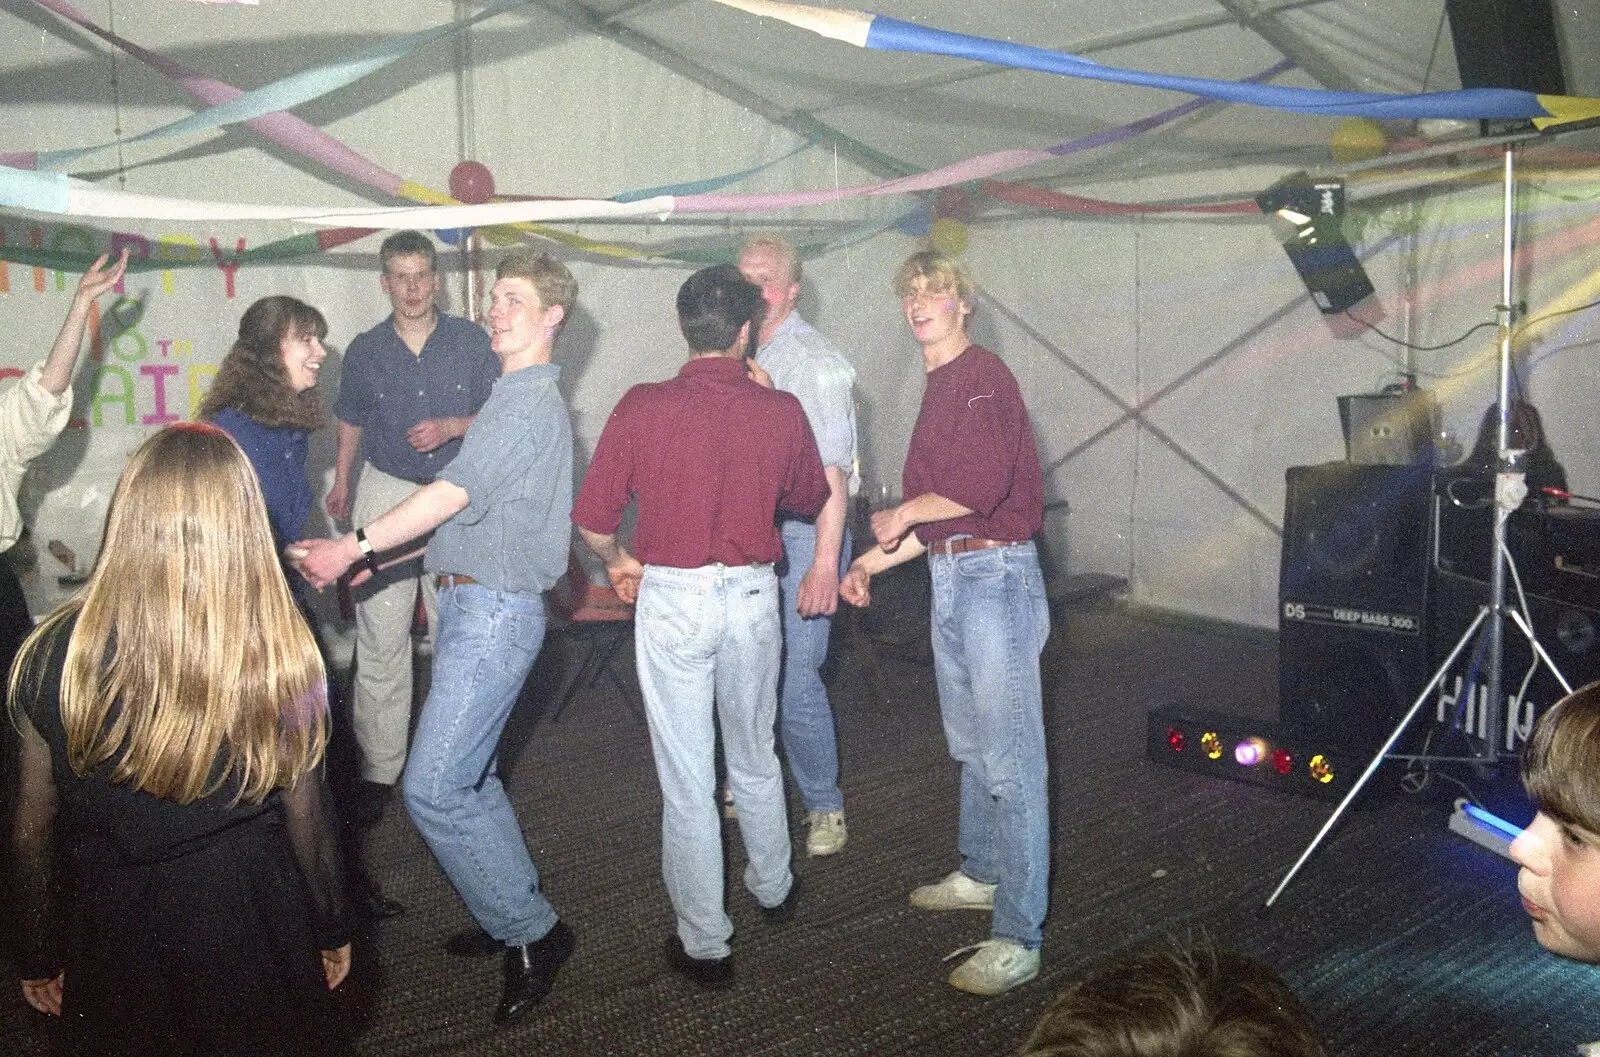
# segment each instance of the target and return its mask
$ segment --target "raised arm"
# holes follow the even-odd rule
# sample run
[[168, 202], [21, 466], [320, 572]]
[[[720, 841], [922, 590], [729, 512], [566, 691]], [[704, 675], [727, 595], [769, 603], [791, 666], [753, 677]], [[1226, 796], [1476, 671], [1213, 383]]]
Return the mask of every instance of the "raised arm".
[[42, 387], [55, 396], [63, 394], [69, 386], [78, 357], [91, 308], [98, 297], [112, 289], [124, 277], [129, 252], [125, 247], [114, 264], [107, 268], [108, 255], [100, 255], [81, 277], [67, 316], [45, 361], [39, 380]]

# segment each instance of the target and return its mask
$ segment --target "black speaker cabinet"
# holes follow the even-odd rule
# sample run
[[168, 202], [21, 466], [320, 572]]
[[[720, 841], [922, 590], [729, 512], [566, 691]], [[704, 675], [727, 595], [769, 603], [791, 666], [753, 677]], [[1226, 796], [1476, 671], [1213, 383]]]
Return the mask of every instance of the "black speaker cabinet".
[[1557, 96], [1566, 94], [1551, 0], [1447, 0], [1446, 5], [1461, 83], [1466, 88], [1493, 87], [1518, 89]]
[[[1574, 688], [1600, 678], [1600, 516], [1596, 509], [1561, 506], [1546, 507], [1529, 500], [1506, 520], [1506, 541], [1527, 598], [1536, 637]], [[1488, 598], [1492, 566], [1492, 477], [1441, 472], [1436, 486], [1437, 536], [1433, 617], [1428, 629], [1434, 666], [1443, 661]], [[1493, 736], [1500, 753], [1515, 753], [1527, 736], [1535, 718], [1563, 695], [1559, 682], [1541, 665], [1523, 695], [1517, 696], [1532, 656], [1524, 635], [1508, 619], [1503, 630], [1502, 682], [1504, 726]], [[1482, 739], [1488, 736], [1484, 718], [1485, 675], [1470, 646], [1443, 681], [1431, 716], [1442, 723], [1454, 723]], [[1517, 596], [1508, 570], [1506, 602], [1515, 606]]]
[[[1600, 678], [1600, 610], [1575, 602], [1529, 593], [1527, 600], [1536, 638], [1574, 689]], [[1517, 754], [1538, 716], [1565, 694], [1559, 683], [1542, 663], [1519, 697], [1519, 691], [1534, 656], [1524, 635], [1508, 617], [1503, 627], [1502, 704], [1503, 727], [1491, 734], [1499, 753]], [[1423, 718], [1458, 727], [1481, 739], [1492, 740], [1487, 726], [1485, 674], [1481, 657], [1476, 658], [1471, 644], [1441, 682], [1432, 710]], [[1429, 629], [1433, 655], [1441, 663], [1490, 596], [1487, 583], [1442, 572], [1435, 579], [1434, 619]], [[1508, 603], [1515, 605], [1515, 591], [1508, 586]]]
[[1288, 469], [1285, 522], [1280, 579], [1280, 711], [1282, 722], [1311, 732], [1338, 735], [1348, 744], [1374, 747], [1384, 739], [1423, 686], [1429, 673], [1426, 628], [1431, 516], [1431, 473], [1426, 466], [1332, 464]]

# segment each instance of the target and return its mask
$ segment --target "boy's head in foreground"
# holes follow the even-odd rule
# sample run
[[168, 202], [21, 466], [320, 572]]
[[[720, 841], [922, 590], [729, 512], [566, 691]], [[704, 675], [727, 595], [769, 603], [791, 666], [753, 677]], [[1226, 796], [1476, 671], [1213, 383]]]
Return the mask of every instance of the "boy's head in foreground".
[[1239, 954], [1202, 943], [1144, 949], [1097, 965], [1085, 979], [1062, 994], [1045, 1012], [1023, 1050], [1022, 1057], [1326, 1057], [1326, 1051], [1296, 996], [1269, 967]]
[[1518, 889], [1539, 943], [1554, 953], [1589, 962], [1600, 962], [1600, 681], [1569, 694], [1538, 719], [1522, 760], [1523, 785], [1538, 807], [1538, 814], [1511, 847], [1511, 856], [1519, 864]]

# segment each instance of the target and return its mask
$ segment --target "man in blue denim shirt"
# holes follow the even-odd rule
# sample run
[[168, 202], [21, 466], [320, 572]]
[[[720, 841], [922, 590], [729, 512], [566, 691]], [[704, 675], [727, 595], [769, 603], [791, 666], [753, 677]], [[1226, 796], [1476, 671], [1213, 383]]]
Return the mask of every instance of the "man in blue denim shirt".
[[538, 874], [497, 771], [497, 742], [542, 644], [546, 623], [542, 595], [566, 569], [571, 537], [572, 439], [569, 415], [557, 385], [560, 368], [550, 363], [555, 338], [576, 300], [577, 284], [564, 266], [549, 257], [522, 253], [506, 258], [498, 268], [490, 306], [491, 343], [503, 369], [456, 457], [433, 482], [345, 538], [298, 543], [297, 566], [317, 588], [326, 587], [358, 560], [367, 563], [357, 582], [382, 567], [376, 555], [435, 531], [424, 565], [439, 581], [439, 626], [432, 681], [403, 778], [405, 802], [418, 829], [482, 930], [504, 946], [504, 989], [495, 1017], [503, 1023], [521, 1015], [549, 994], [556, 972], [573, 950], [575, 938], [540, 891]]
[[855, 370], [835, 346], [796, 313], [801, 267], [793, 248], [780, 237], [769, 235], [752, 238], [740, 249], [739, 268], [745, 278], [760, 288], [767, 308], [761, 323], [756, 361], [777, 388], [799, 399], [817, 443], [831, 493], [816, 519], [785, 518], [780, 526], [785, 556], [779, 572], [784, 637], [783, 664], [780, 686], [780, 727], [784, 752], [808, 815], [807, 853], [816, 857], [842, 851], [847, 839], [834, 719], [820, 670], [827, 656], [832, 616], [837, 607], [839, 581], [850, 554], [847, 514], [850, 493], [860, 485], [856, 472], [856, 429], [853, 393]]

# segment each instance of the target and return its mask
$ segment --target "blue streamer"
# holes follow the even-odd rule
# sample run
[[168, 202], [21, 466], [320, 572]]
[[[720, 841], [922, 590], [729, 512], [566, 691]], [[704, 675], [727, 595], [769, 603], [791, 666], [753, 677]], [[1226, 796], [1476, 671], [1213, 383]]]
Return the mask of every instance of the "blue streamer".
[[284, 111], [325, 95], [371, 75], [431, 43], [461, 31], [478, 22], [532, 2], [528, 0], [500, 0], [480, 12], [456, 22], [385, 40], [370, 48], [321, 67], [295, 73], [189, 116], [127, 139], [84, 148], [38, 152], [37, 168], [61, 168], [114, 146], [154, 139], [190, 135]]
[[68, 212], [70, 205], [70, 192], [67, 178], [64, 174], [35, 172], [0, 166], [0, 207], [23, 209], [38, 212], [62, 214]]
[[1534, 93], [1515, 89], [1485, 88], [1422, 94], [1364, 93], [1250, 84], [1209, 78], [1168, 75], [1104, 66], [1066, 53], [949, 32], [875, 14], [865, 43], [869, 49], [943, 55], [1014, 68], [1184, 92], [1219, 100], [1311, 114], [1381, 118], [1519, 119], [1551, 116]]
[[613, 201], [625, 203], [661, 196], [685, 196], [711, 192], [741, 181], [815, 146], [816, 140], [809, 140], [798, 148], [774, 160], [756, 167], [739, 172], [705, 179], [628, 192], [614, 196]]

